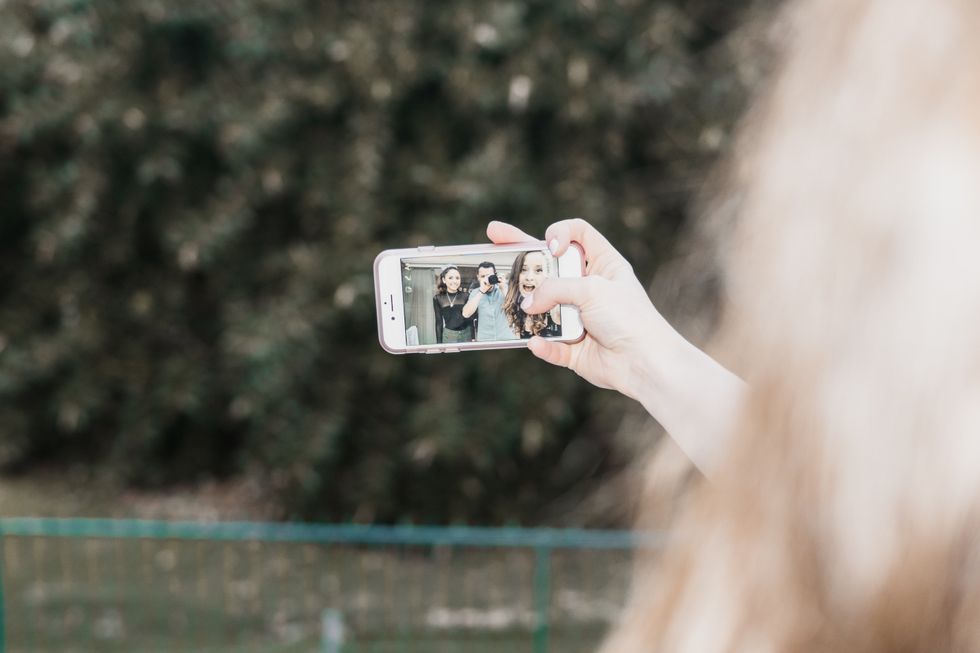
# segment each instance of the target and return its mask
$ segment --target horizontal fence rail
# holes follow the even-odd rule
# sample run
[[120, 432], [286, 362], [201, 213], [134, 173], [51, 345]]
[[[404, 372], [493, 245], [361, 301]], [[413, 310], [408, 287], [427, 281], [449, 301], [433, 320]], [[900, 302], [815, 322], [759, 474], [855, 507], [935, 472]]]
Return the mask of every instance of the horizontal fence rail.
[[32, 518], [0, 518], [0, 535], [47, 537], [83, 537], [206, 540], [258, 540], [272, 542], [312, 542], [358, 544], [550, 548], [597, 549], [631, 549], [641, 546], [655, 547], [664, 543], [662, 534], [578, 529], [388, 526], [311, 524], [254, 522], [194, 522], [141, 520]]
[[186, 522], [96, 519], [0, 518], [0, 653], [23, 651], [209, 651], [316, 651], [327, 653], [418, 651], [588, 651], [594, 649], [624, 602], [635, 549], [658, 549], [664, 542], [662, 534], [578, 529], [385, 526], [235, 522]]

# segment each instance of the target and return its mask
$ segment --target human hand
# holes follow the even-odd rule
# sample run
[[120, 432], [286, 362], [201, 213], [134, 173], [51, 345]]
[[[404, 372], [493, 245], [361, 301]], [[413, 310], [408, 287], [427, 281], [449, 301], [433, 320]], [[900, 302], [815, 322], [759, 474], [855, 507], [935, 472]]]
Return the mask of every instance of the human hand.
[[[553, 255], [561, 256], [573, 242], [579, 244], [585, 253], [586, 271], [583, 278], [549, 278], [542, 282], [522, 308], [529, 314], [543, 314], [558, 304], [572, 304], [578, 307], [586, 332], [584, 339], [576, 343], [563, 343], [536, 337], [529, 339], [528, 347], [535, 355], [550, 363], [567, 367], [597, 386], [616, 390], [637, 399], [643, 392], [640, 379], [649, 379], [649, 370], [639, 368], [647, 365], [651, 356], [665, 356], [684, 341], [656, 310], [629, 263], [594, 227], [579, 218], [555, 222], [547, 230], [545, 239]], [[488, 226], [487, 235], [493, 243], [504, 244], [538, 240], [511, 225], [493, 220]]]
[[489, 280], [491, 276], [495, 274], [495, 271], [493, 267], [479, 267], [477, 271], [477, 278], [478, 288], [481, 294], [485, 294], [491, 290], [492, 286]]

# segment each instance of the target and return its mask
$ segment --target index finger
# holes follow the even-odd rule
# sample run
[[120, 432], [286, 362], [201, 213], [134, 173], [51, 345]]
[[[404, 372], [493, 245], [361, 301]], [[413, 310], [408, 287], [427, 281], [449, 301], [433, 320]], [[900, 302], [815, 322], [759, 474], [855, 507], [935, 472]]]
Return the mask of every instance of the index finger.
[[526, 242], [529, 241], [538, 242], [538, 240], [516, 227], [504, 222], [494, 220], [489, 223], [487, 227], [487, 236], [494, 244], [502, 244]]
[[547, 228], [545, 239], [556, 257], [565, 253], [572, 242], [578, 243], [583, 247], [587, 260], [595, 263], [601, 261], [612, 270], [625, 266], [625, 269], [630, 269], [628, 262], [596, 228], [582, 218], [560, 220]]

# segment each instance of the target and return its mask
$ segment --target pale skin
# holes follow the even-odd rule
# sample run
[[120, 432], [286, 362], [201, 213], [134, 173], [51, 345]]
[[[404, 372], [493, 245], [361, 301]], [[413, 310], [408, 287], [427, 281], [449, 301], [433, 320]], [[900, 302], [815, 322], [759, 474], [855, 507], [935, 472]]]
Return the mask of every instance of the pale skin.
[[447, 271], [443, 278], [447, 288], [447, 293], [452, 294], [458, 292], [461, 284], [461, 277], [458, 271], [454, 269]]
[[[569, 344], [532, 337], [527, 344], [534, 355], [550, 363], [568, 368], [596, 386], [616, 390], [640, 403], [666, 430], [700, 470], [709, 475], [742, 405], [745, 383], [681, 336], [657, 311], [626, 259], [591, 225], [580, 219], [557, 221], [547, 229], [545, 239], [553, 255], [562, 256], [573, 241], [583, 248], [587, 264], [584, 278], [543, 278], [522, 308], [530, 314], [544, 313], [563, 303], [578, 306], [587, 334], [580, 342]], [[490, 241], [499, 244], [538, 240], [507, 223], [492, 221], [486, 230]]]
[[[529, 315], [525, 321], [525, 331], [531, 331], [532, 320], [530, 316], [533, 312], [528, 312], [525, 303], [530, 306], [529, 297], [533, 302], [533, 295], [536, 289], [547, 276], [545, 258], [543, 252], [529, 252], [525, 258], [519, 276], [519, 284], [518, 288], [522, 299], [522, 306]], [[557, 324], [561, 324], [560, 307], [557, 305], [551, 309], [552, 320]]]

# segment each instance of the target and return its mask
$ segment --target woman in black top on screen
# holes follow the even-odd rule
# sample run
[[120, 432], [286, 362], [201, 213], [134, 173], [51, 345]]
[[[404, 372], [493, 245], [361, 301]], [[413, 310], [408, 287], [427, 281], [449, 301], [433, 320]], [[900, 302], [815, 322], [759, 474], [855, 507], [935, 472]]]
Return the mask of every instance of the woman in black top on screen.
[[435, 329], [437, 343], [449, 343], [468, 342], [473, 340], [473, 319], [463, 317], [462, 310], [469, 297], [468, 292], [461, 288], [461, 274], [456, 266], [447, 266], [440, 274], [437, 292], [433, 299], [433, 303], [435, 314]]

